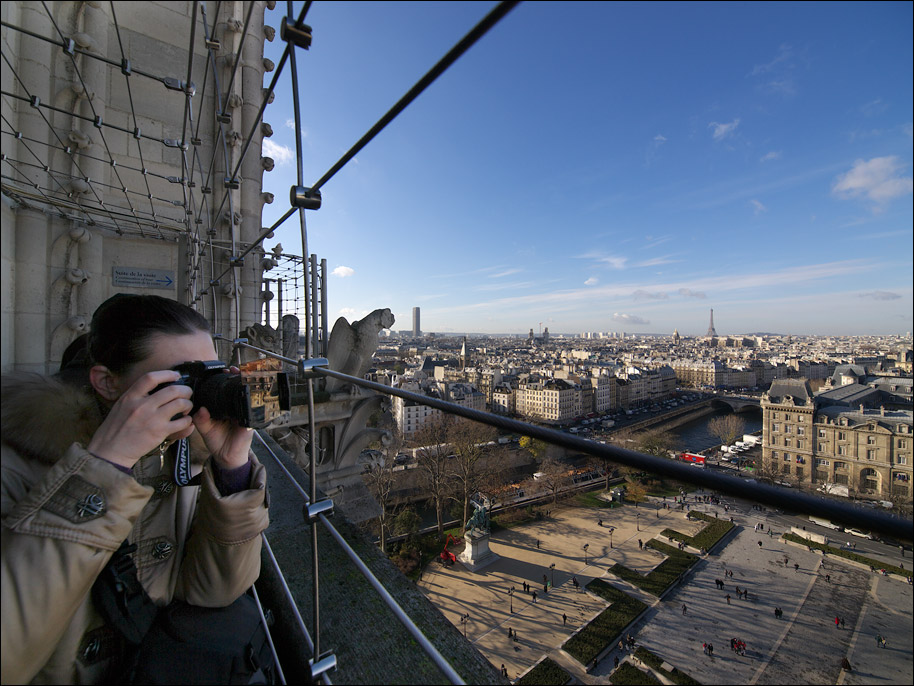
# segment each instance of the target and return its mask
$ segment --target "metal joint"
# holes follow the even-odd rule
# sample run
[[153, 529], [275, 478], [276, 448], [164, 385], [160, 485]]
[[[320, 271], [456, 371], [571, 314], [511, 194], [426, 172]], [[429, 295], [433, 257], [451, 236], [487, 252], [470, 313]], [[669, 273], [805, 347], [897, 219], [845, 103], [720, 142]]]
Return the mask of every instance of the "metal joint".
[[321, 376], [312, 370], [319, 368], [324, 368], [329, 369], [329, 362], [327, 358], [313, 358], [309, 359], [302, 359], [298, 361], [298, 370], [301, 376], [305, 378], [318, 378]]
[[224, 188], [231, 190], [236, 190], [240, 188], [240, 181], [235, 178], [224, 177]]
[[310, 48], [312, 41], [312, 30], [311, 26], [304, 24], [298, 27], [286, 17], [283, 21], [281, 27], [280, 33], [282, 41], [293, 43], [295, 46], [306, 50]]
[[230, 265], [233, 267], [242, 267], [244, 264], [244, 257], [232, 257], [230, 260]]
[[121, 61], [121, 73], [128, 77], [132, 74], [131, 68], [130, 61], [124, 57]]
[[311, 672], [312, 680], [315, 684], [321, 676], [331, 670], [335, 671], [337, 666], [336, 655], [330, 654], [315, 662], [311, 662]]
[[204, 42], [205, 46], [208, 50], [213, 50], [217, 51], [221, 49], [221, 41], [214, 39], [209, 39]]
[[232, 120], [232, 116], [231, 113], [224, 112], [216, 114], [216, 120], [221, 123], [227, 124], [231, 124]]
[[176, 139], [163, 139], [163, 144], [167, 147], [180, 149], [183, 151], [187, 151], [189, 146], [186, 142], [180, 141]]
[[173, 77], [166, 77], [162, 79], [162, 81], [166, 88], [170, 90], [181, 91], [191, 97], [195, 96], [195, 84], [192, 82], [186, 82], [180, 79]]
[[315, 210], [320, 209], [322, 200], [321, 194], [319, 189], [315, 190], [302, 186], [292, 186], [290, 190], [290, 202], [291, 206], [305, 209]]
[[34, 108], [38, 108], [41, 102], [39, 97], [34, 95], [30, 97], [30, 105]]
[[66, 39], [62, 46], [64, 54], [66, 54], [71, 57], [73, 57], [75, 53], [75, 43], [73, 39]]
[[307, 504], [303, 506], [303, 513], [308, 524], [315, 524], [321, 515], [332, 515], [334, 507], [332, 499], [327, 499], [311, 504]]

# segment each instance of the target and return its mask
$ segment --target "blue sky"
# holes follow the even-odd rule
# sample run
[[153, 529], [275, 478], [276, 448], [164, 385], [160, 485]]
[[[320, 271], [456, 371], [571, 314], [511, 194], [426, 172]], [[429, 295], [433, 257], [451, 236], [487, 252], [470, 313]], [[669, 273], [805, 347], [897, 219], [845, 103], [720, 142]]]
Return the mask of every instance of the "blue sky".
[[[391, 307], [399, 329], [411, 328], [411, 307], [421, 306], [423, 331], [496, 333], [612, 331], [704, 334], [712, 307], [718, 333], [873, 334], [912, 331], [912, 3], [670, 3], [529, 2], [520, 4], [323, 187], [323, 207], [307, 214], [310, 251], [329, 261], [329, 317], [355, 319], [378, 307]], [[311, 50], [299, 53], [305, 186], [313, 184], [442, 56], [496, 4], [487, 2], [317, 2], [307, 14], [314, 36]], [[265, 117], [275, 132], [264, 148], [278, 163], [263, 183], [277, 201], [265, 207], [264, 226], [282, 216], [295, 171], [291, 83], [287, 66]], [[297, 217], [276, 232], [287, 252], [301, 253]], [[282, 48], [278, 32], [265, 54], [278, 63]], [[286, 4], [279, 2], [266, 21], [278, 29]]]

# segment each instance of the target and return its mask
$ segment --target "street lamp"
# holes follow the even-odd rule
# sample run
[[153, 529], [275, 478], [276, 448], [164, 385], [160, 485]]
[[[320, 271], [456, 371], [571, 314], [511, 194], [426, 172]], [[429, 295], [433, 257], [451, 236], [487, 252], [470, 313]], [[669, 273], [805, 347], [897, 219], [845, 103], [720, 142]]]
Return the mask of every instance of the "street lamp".
[[510, 601], [510, 614], [513, 614], [513, 596], [515, 592], [515, 587], [512, 586], [509, 590], [508, 592]]
[[589, 547], [589, 544], [585, 544], [583, 545], [583, 549], [585, 556], [585, 566], [587, 563], [587, 551]]
[[639, 512], [636, 516], [636, 527], [637, 531], [640, 531], [640, 514]]
[[613, 543], [612, 538], [614, 530], [615, 527], [611, 527], [609, 531], [610, 537], [610, 548], [613, 549]]
[[551, 587], [554, 588], [554, 575], [555, 563], [550, 564], [551, 576]]
[[467, 624], [469, 619], [469, 614], [467, 613], [461, 617], [460, 622], [463, 626], [464, 633], [465, 639], [467, 638], [466, 627]]

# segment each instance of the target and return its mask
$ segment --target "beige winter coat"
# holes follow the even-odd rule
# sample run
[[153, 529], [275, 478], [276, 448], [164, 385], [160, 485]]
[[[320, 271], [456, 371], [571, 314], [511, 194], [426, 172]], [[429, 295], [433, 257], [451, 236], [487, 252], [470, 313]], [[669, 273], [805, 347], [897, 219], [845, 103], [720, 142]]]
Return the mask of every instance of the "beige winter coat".
[[114, 635], [95, 610], [89, 594], [94, 580], [126, 537], [138, 546], [134, 559], [140, 581], [157, 604], [164, 605], [176, 598], [198, 606], [218, 607], [230, 604], [255, 582], [260, 570], [261, 533], [268, 525], [265, 470], [255, 459], [249, 489], [222, 498], [214, 483], [211, 462], [192, 439], [193, 474], [204, 471], [200, 487], [176, 487], [170, 450], [161, 469], [158, 450], [140, 460], [130, 475], [87, 453], [85, 446], [102, 420], [93, 395], [52, 378], [35, 375], [16, 375], [2, 379], [2, 500], [0, 507], [2, 518], [2, 652], [1, 683], [99, 683], [115, 649]]

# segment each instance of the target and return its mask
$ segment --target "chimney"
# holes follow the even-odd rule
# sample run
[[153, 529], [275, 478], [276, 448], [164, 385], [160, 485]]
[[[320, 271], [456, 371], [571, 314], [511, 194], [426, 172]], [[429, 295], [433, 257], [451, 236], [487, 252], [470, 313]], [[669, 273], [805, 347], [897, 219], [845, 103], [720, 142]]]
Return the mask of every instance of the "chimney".
[[865, 414], [865, 408], [864, 404], [860, 403], [859, 408], [861, 414]]
[[882, 417], [885, 417], [885, 410], [884, 406], [880, 406], [880, 413]]

